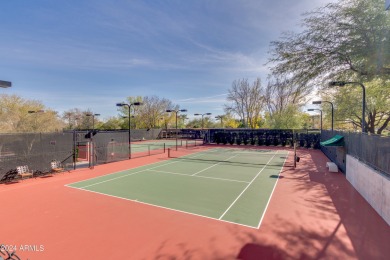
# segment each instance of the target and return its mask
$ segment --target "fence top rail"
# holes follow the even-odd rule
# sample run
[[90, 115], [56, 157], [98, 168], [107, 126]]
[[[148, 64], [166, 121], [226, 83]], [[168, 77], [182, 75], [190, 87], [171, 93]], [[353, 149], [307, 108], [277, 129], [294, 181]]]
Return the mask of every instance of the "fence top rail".
[[352, 131], [348, 131], [334, 130], [333, 132], [330, 130], [323, 130], [324, 133], [328, 133], [341, 134], [348, 134], [357, 135], [373, 137], [384, 138], [389, 138], [390, 140], [390, 135], [383, 135], [368, 133], [356, 132]]

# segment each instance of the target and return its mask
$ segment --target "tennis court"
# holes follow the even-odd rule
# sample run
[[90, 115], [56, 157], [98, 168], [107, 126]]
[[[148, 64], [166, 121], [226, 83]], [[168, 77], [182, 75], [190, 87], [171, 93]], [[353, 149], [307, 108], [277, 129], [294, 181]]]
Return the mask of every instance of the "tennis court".
[[69, 187], [100, 194], [167, 209], [246, 226], [254, 228], [259, 228], [263, 217], [277, 181], [279, 174], [288, 155], [288, 151], [278, 150], [238, 149], [227, 149], [216, 148], [212, 149], [198, 149], [200, 151], [180, 149], [171, 149], [169, 154], [171, 159], [82, 181], [65, 185]]
[[[131, 143], [131, 157], [133, 158], [153, 155], [165, 153], [168, 148], [172, 147], [176, 147], [176, 143], [179, 148], [186, 148], [195, 147], [203, 145], [203, 140], [197, 139], [190, 140], [182, 139], [177, 140], [171, 139], [165, 139], [161, 140], [148, 140], [136, 141]], [[111, 156], [116, 156], [120, 155], [119, 158], [123, 158], [123, 157], [127, 158], [129, 152], [129, 148], [128, 143], [110, 143], [107, 147], [107, 153]]]

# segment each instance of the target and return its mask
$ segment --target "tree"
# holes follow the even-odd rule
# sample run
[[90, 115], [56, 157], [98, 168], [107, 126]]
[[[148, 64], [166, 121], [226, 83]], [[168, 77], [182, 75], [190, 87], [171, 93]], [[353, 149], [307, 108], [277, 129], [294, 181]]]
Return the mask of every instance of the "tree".
[[[53, 132], [61, 130], [64, 126], [57, 114], [57, 112], [45, 107], [40, 101], [34, 100], [28, 100], [16, 95], [8, 95], [4, 94], [0, 96], [0, 132], [6, 133], [25, 132]], [[41, 111], [37, 113], [30, 113], [27, 111]]]
[[118, 129], [125, 128], [127, 127], [123, 127], [124, 123], [125, 123], [123, 119], [122, 118], [114, 117], [109, 117], [109, 118], [100, 124], [99, 127], [100, 129], [109, 130], [113, 130]]
[[285, 33], [281, 40], [271, 42], [271, 57], [268, 64], [275, 64], [271, 69], [273, 76], [290, 78], [291, 82], [298, 85], [319, 86], [324, 86], [329, 80], [337, 78], [363, 82], [367, 82], [374, 78], [390, 79], [390, 17], [383, 9], [383, 0], [345, 0], [333, 4], [329, 4], [324, 7], [308, 13], [303, 21], [303, 25], [306, 29], [300, 33]]
[[311, 92], [307, 87], [301, 85], [297, 85], [286, 79], [282, 80], [276, 79], [275, 82], [270, 81], [267, 86], [264, 97], [266, 105], [266, 125], [270, 128], [285, 129], [300, 128], [302, 123], [301, 117], [302, 117], [300, 110], [306, 100], [306, 96]]
[[[363, 84], [366, 86], [366, 114], [365, 118], [366, 130], [371, 133], [381, 134], [390, 124], [390, 80], [384, 81], [379, 78]], [[328, 93], [323, 93], [323, 100], [332, 100], [335, 106], [336, 111], [335, 116], [335, 120], [339, 121], [348, 122], [360, 128], [361, 128], [362, 99], [362, 92], [360, 87], [346, 86], [339, 89], [331, 95]], [[328, 116], [330, 114], [330, 110], [329, 106], [323, 106], [323, 109]]]
[[185, 125], [185, 123], [187, 119], [187, 114], [179, 114], [178, 117], [178, 128], [185, 128], [186, 123]]
[[[161, 126], [161, 124], [167, 126], [167, 124], [171, 119], [171, 115], [166, 114], [166, 110], [174, 106], [171, 101], [167, 99], [154, 96], [147, 96], [143, 97], [140, 96], [136, 97], [128, 97], [126, 103], [131, 104], [135, 102], [140, 102], [143, 104], [139, 106], [131, 106], [131, 116], [135, 116], [131, 118], [131, 125], [132, 129], [139, 128], [156, 128]], [[127, 116], [128, 118], [129, 111], [128, 107], [124, 106], [119, 108], [120, 116]], [[165, 119], [170, 119], [164, 123]]]
[[242, 120], [245, 127], [256, 128], [261, 117], [261, 112], [264, 106], [264, 102], [263, 91], [260, 80], [258, 77], [251, 86], [247, 79], [237, 80], [233, 81], [231, 89], [229, 89], [227, 99], [231, 103], [225, 105], [225, 112], [233, 114], [238, 116]]
[[187, 124], [188, 129], [189, 128], [193, 128], [200, 129], [202, 126], [202, 120], [199, 118], [195, 118], [191, 119]]
[[141, 125], [145, 128], [157, 128], [159, 122], [159, 118], [163, 116], [166, 112], [166, 110], [173, 106], [171, 101], [167, 99], [158, 97], [159, 96], [146, 96], [142, 98], [143, 102], [143, 105], [139, 108], [139, 112], [138, 112], [141, 117], [140, 121], [142, 122]]
[[66, 124], [66, 129], [87, 129], [88, 127], [87, 125], [81, 126], [81, 122], [84, 122], [83, 117], [84, 117], [86, 112], [81, 110], [78, 108], [74, 108], [63, 112], [62, 117], [62, 118]]

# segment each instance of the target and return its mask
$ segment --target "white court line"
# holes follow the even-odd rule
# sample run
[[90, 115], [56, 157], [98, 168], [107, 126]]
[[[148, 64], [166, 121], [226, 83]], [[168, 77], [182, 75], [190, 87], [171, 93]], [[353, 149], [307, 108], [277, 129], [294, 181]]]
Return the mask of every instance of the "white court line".
[[231, 204], [226, 210], [220, 217], [219, 219], [221, 220], [222, 218], [230, 209], [242, 195], [250, 186], [254, 181], [266, 167], [270, 161], [274, 158], [277, 153], [277, 150], [276, 152], [270, 159], [257, 174], [247, 186], [239, 195]]
[[[208, 219], [220, 221], [221, 222], [233, 224], [249, 228], [255, 229], [259, 229], [259, 227], [255, 227], [230, 221], [226, 220], [219, 219], [211, 217], [193, 213], [188, 212], [157, 205], [152, 204], [136, 200], [129, 199], [113, 195], [111, 195], [100, 192], [90, 190], [71, 186], [65, 185], [65, 186], [79, 190], [107, 196], [110, 197], [117, 198], [142, 204], [155, 207], [169, 210], [187, 214], [190, 215], [201, 217]], [[202, 151], [197, 152], [201, 154]], [[266, 167], [264, 165], [263, 169]], [[198, 177], [202, 177], [200, 176], [195, 176]], [[262, 171], [262, 170], [261, 170], [258, 174]], [[257, 175], [256, 177], [253, 179], [256, 179]], [[167, 164], [162, 165], [163, 166]], [[155, 162], [158, 163], [160, 162]], [[142, 167], [144, 166], [139, 166]], [[250, 182], [249, 185], [250, 187]]]
[[260, 156], [267, 155], [271, 155], [274, 153], [267, 153], [269, 152], [265, 153], [258, 152], [244, 151], [236, 151], [232, 153], [243, 154], [255, 154]]
[[194, 213], [192, 213], [184, 211], [171, 208], [157, 205], [140, 201], [121, 197], [104, 193], [94, 191], [86, 189], [79, 188], [68, 186], [71, 188], [77, 189], [83, 191], [85, 191], [98, 194], [107, 196], [111, 197], [125, 200], [137, 203], [155, 207], [173, 211], [195, 216], [218, 221], [227, 223], [234, 224], [241, 226], [248, 227], [246, 228], [258, 229], [255, 227], [251, 226], [234, 222], [230, 221], [223, 220], [207, 216]]
[[288, 150], [287, 153], [287, 154], [285, 159], [283, 165], [278, 174], [278, 177], [275, 183], [272, 191], [270, 195], [267, 203], [260, 220], [258, 225], [257, 228], [258, 229], [260, 228], [261, 224], [266, 212], [270, 202], [275, 189], [278, 181], [279, 179], [280, 174], [284, 167], [284, 166], [289, 154]]
[[[147, 169], [142, 170], [127, 174], [116, 177], [110, 179], [95, 183], [81, 187], [82, 188], [84, 188], [97, 185], [103, 183], [111, 181], [122, 178], [133, 175], [137, 173], [143, 172], [149, 170], [149, 169], [153, 169], [167, 165], [179, 162], [181, 161], [172, 161], [170, 162], [162, 165], [158, 165], [154, 167]], [[201, 155], [202, 154], [197, 154], [194, 156], [189, 158], [194, 158]], [[193, 155], [192, 153], [190, 156]], [[102, 177], [101, 175], [100, 177]], [[87, 179], [86, 181], [88, 181]]]
[[189, 175], [187, 174], [177, 173], [164, 171], [152, 170], [147, 170], [149, 171], [161, 173], [171, 174], [175, 175], [179, 175], [198, 178], [203, 178], [219, 180], [234, 182], [246, 183], [250, 183], [249, 182], [245, 181], [236, 180], [221, 178], [212, 177], [202, 176]]
[[215, 164], [202, 170], [195, 173], [190, 176], [194, 176], [213, 167], [214, 167], [224, 162], [226, 162], [230, 159], [235, 157], [236, 156], [238, 155], [233, 155], [235, 156], [232, 156], [228, 158], [221, 162]]

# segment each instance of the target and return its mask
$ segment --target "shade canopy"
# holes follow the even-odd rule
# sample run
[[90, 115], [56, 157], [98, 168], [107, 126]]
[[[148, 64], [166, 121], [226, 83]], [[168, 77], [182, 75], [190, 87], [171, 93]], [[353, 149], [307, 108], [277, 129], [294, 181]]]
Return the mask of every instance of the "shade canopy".
[[343, 136], [339, 135], [335, 135], [335, 136], [328, 140], [321, 142], [320, 141], [321, 146], [343, 146], [345, 145], [344, 138]]

